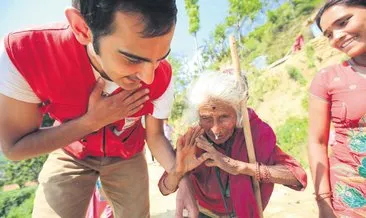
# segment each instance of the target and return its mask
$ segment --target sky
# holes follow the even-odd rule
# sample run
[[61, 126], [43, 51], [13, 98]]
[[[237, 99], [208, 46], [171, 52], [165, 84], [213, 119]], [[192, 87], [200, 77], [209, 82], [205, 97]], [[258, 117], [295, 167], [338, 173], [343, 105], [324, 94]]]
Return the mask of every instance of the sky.
[[[11, 31], [18, 30], [23, 28], [35, 26], [53, 22], [66, 21], [63, 10], [71, 5], [71, 0], [0, 0], [0, 36], [1, 38], [7, 33]], [[199, 0], [200, 10], [200, 25], [201, 27], [197, 35], [199, 45], [203, 44], [204, 40], [208, 40], [210, 33], [214, 31], [216, 25], [225, 21], [228, 8], [228, 0]], [[195, 51], [195, 44], [193, 36], [190, 35], [188, 31], [188, 18], [184, 6], [184, 0], [178, 0], [176, 1], [178, 9], [177, 24], [171, 47], [173, 55], [193, 56]]]

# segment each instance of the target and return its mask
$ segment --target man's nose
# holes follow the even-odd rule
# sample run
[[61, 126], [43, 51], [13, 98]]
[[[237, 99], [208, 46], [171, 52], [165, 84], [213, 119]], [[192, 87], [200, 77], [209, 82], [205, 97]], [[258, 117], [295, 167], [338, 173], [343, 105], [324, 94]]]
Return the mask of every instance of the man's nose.
[[153, 82], [155, 74], [155, 71], [159, 64], [160, 63], [153, 63], [147, 62], [146, 64], [145, 62], [142, 68], [138, 74], [137, 72], [137, 77], [142, 81], [147, 84], [151, 84]]

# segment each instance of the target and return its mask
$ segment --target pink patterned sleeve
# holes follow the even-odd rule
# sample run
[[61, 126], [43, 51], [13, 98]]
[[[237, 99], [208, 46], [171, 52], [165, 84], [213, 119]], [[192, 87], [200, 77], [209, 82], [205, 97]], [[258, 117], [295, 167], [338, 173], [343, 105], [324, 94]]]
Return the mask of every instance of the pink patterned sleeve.
[[328, 102], [330, 102], [330, 96], [328, 91], [327, 74], [327, 70], [321, 70], [321, 71], [317, 73], [312, 81], [309, 91], [313, 96], [319, 97], [319, 98]]
[[278, 146], [276, 146], [272, 155], [271, 158], [274, 163], [274, 164], [278, 164], [286, 166], [292, 173], [297, 179], [301, 184], [301, 186], [295, 186], [285, 185], [292, 189], [300, 191], [305, 189], [307, 185], [307, 175], [305, 171], [301, 166], [299, 162], [289, 155], [281, 150]]

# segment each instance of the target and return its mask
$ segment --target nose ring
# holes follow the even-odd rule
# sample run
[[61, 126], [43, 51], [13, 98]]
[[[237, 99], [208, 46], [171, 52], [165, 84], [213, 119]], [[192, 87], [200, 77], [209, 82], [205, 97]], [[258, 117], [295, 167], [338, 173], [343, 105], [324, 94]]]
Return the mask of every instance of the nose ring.
[[219, 134], [215, 134], [214, 132], [215, 140], [218, 140], [219, 136]]

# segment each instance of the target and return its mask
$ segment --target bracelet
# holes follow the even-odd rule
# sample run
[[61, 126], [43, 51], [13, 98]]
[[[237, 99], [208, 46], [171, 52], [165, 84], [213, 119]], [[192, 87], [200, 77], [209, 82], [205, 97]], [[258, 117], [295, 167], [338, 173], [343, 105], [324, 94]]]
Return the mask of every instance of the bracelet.
[[265, 165], [263, 165], [263, 172], [264, 170], [263, 175], [261, 172], [261, 179], [263, 183], [271, 183], [271, 175], [267, 166]]
[[255, 179], [260, 182], [261, 181], [260, 170], [260, 165], [257, 161], [256, 163], [255, 174]]
[[332, 198], [332, 194], [331, 192], [327, 192], [325, 193], [315, 194], [314, 192], [315, 198], [316, 201], [320, 201], [325, 199], [328, 198]]

